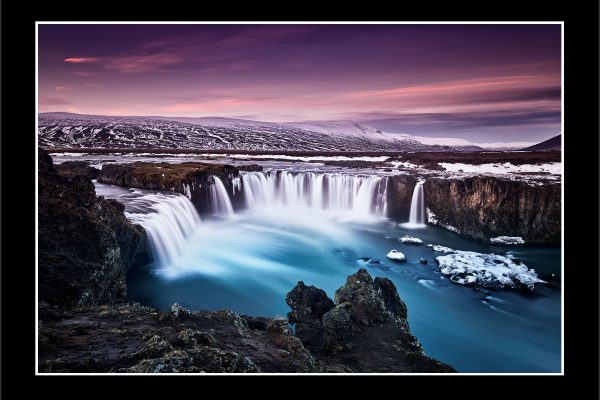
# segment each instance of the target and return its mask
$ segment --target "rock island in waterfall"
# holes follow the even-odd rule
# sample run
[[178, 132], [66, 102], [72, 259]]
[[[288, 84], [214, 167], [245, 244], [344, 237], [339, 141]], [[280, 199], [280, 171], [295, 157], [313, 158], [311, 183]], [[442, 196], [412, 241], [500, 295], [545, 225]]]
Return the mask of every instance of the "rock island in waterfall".
[[462, 373], [561, 373], [562, 266], [561, 261], [561, 25], [402, 25], [271, 24], [267, 25], [83, 25], [39, 24], [38, 203], [38, 326], [37, 367], [39, 373]]

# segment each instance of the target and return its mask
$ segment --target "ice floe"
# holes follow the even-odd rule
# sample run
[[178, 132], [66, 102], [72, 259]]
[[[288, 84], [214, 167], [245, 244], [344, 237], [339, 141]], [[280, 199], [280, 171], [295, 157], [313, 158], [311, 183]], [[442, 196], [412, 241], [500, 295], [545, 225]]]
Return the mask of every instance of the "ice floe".
[[436, 257], [436, 261], [439, 265], [439, 269], [442, 274], [448, 276], [452, 282], [465, 285], [478, 285], [483, 287], [496, 289], [511, 288], [526, 288], [533, 291], [536, 283], [547, 283], [539, 278], [537, 274], [533, 269], [529, 269], [526, 265], [520, 262], [516, 263], [513, 254], [502, 255], [492, 254], [486, 254], [469, 251], [458, 251], [457, 249], [454, 253]]
[[500, 244], [521, 244], [525, 243], [525, 242], [522, 237], [521, 237], [500, 236], [497, 237], [489, 239], [491, 243]]
[[429, 244], [425, 247], [429, 247], [432, 248], [433, 251], [446, 253], [454, 253], [455, 251], [455, 250], [445, 246]]
[[406, 261], [406, 259], [405, 255], [401, 252], [397, 251], [398, 250], [393, 249], [386, 255], [387, 257], [388, 258], [395, 261]]
[[423, 241], [421, 239], [407, 235], [406, 235], [399, 239], [402, 243], [407, 244], [413, 244], [418, 245], [423, 244]]

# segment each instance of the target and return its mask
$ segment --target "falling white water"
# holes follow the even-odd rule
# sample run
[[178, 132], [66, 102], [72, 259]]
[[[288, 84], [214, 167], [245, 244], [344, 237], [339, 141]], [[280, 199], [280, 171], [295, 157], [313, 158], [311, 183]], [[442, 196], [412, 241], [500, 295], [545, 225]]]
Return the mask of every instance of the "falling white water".
[[387, 211], [387, 178], [378, 176], [355, 176], [338, 173], [325, 173], [303, 172], [293, 173], [286, 171], [278, 172], [251, 172], [242, 174], [243, 189], [247, 208], [254, 208], [260, 206], [281, 206], [304, 207], [322, 210], [349, 211], [358, 216], [385, 216]]
[[232, 204], [226, 189], [219, 177], [213, 176], [214, 184], [210, 186], [210, 192], [213, 210], [216, 215], [225, 216], [229, 216], [234, 214]]
[[188, 197], [180, 194], [160, 193], [136, 189], [129, 189], [108, 185], [96, 183], [96, 191], [98, 195], [117, 200], [125, 206], [125, 214], [128, 219], [143, 226], [148, 235], [152, 252], [159, 264], [166, 265], [173, 262], [181, 253], [186, 241], [198, 228], [201, 223], [198, 213]]
[[413, 192], [411, 203], [410, 213], [409, 220], [408, 224], [404, 224], [407, 226], [411, 226], [416, 228], [425, 226], [425, 212], [424, 201], [423, 182], [419, 181], [415, 186]]

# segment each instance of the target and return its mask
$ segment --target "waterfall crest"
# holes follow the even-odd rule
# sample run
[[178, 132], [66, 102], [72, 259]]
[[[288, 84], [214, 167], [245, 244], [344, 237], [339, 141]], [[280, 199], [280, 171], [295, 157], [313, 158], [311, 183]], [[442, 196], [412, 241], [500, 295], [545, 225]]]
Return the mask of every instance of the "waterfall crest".
[[247, 208], [253, 208], [263, 206], [280, 206], [303, 207], [321, 210], [350, 211], [355, 215], [362, 216], [385, 216], [387, 212], [387, 178], [379, 176], [355, 176], [336, 173], [325, 173], [303, 172], [293, 173], [285, 171], [277, 172], [250, 172], [242, 174], [243, 190]]
[[410, 211], [409, 220], [408, 224], [404, 226], [417, 228], [421, 227], [425, 227], [425, 211], [424, 202], [423, 181], [419, 181], [415, 186], [413, 192]]
[[213, 211], [216, 215], [223, 216], [229, 216], [234, 214], [232, 204], [226, 189], [220, 178], [216, 176], [212, 176], [214, 184], [210, 186], [210, 193]]

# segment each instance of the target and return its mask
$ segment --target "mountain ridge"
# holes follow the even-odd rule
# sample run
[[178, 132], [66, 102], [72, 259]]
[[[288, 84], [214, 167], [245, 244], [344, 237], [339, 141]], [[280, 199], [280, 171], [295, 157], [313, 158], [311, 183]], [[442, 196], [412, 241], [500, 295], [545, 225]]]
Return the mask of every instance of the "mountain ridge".
[[426, 145], [409, 136], [400, 138], [390, 136], [366, 124], [353, 121], [313, 121], [281, 123], [214, 117], [192, 118], [188, 117], [134, 116], [110, 116], [64, 113], [40, 113], [38, 117], [38, 135], [40, 145], [51, 147], [84, 148], [192, 148], [202, 150], [222, 149], [249, 150], [322, 151], [363, 151], [367, 149], [371, 151], [453, 151], [453, 147], [436, 145]]
[[544, 141], [528, 147], [521, 149], [523, 151], [544, 151], [557, 150], [561, 150], [561, 134], [558, 135]]

